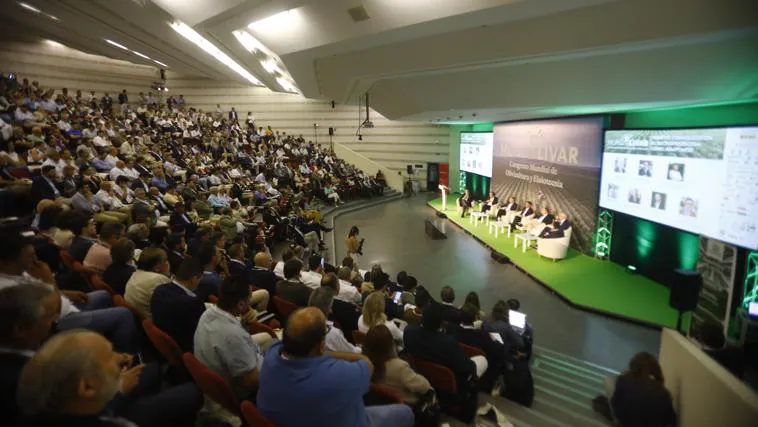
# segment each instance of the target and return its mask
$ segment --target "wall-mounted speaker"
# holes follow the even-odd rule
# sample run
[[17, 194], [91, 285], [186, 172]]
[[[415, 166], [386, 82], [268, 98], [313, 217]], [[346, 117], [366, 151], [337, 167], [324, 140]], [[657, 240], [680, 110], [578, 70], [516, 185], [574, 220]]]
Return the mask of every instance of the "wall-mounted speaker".
[[411, 164], [407, 165], [407, 173], [408, 175], [412, 175], [413, 173], [413, 169], [414, 171], [413, 165], [409, 165]]
[[669, 305], [673, 308], [679, 311], [693, 311], [697, 306], [699, 298], [699, 294], [702, 286], [702, 277], [697, 271], [681, 269], [674, 270], [676, 278], [670, 289], [670, 294]]
[[330, 127], [329, 126], [328, 131], [329, 136], [334, 136], [334, 131], [336, 130], [332, 127]]

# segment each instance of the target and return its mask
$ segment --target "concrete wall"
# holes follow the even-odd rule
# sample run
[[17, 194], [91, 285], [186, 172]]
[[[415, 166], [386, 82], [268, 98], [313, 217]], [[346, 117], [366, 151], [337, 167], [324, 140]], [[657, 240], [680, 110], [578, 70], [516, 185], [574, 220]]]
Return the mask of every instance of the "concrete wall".
[[660, 361], [664, 376], [666, 387], [671, 391], [679, 419], [679, 425], [689, 427], [754, 427], [758, 419], [758, 394], [741, 381], [732, 375], [699, 349], [694, 343], [674, 330], [664, 329], [661, 336]]

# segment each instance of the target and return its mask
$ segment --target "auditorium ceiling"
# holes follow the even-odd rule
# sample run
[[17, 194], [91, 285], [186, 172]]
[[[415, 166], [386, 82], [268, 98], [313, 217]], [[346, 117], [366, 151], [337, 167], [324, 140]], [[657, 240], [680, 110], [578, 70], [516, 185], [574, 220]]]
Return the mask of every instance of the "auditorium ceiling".
[[[5, 38], [44, 38], [90, 53], [171, 70], [176, 73], [262, 85], [279, 92], [298, 91], [305, 96], [355, 104], [369, 92], [371, 107], [390, 119], [459, 123], [494, 121], [636, 109], [741, 101], [758, 98], [758, 2], [754, 0], [151, 0], [1, 0], [0, 35]], [[214, 45], [220, 61], [197, 45]]]

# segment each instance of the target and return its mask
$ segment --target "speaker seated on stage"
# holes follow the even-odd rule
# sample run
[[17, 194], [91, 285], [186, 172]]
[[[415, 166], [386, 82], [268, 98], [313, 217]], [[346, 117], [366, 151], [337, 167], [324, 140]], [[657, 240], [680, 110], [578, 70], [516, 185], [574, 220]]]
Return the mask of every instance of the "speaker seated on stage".
[[468, 189], [466, 189], [461, 197], [457, 199], [457, 205], [458, 211], [461, 215], [461, 217], [465, 217], [466, 211], [471, 208], [473, 202], [473, 198]]
[[570, 227], [565, 230], [561, 230], [557, 221], [541, 232], [537, 241], [537, 252], [539, 256], [545, 257], [554, 260], [564, 259], [567, 255], [571, 237], [572, 228]]
[[564, 232], [569, 229], [572, 228], [572, 222], [567, 219], [567, 215], [563, 212], [559, 212], [556, 217], [556, 218], [555, 222], [558, 224], [558, 228], [564, 231]]
[[544, 229], [545, 225], [551, 224], [554, 220], [554, 216], [550, 213], [550, 209], [547, 207], [542, 207], [539, 215], [532, 218], [526, 221], [522, 220], [522, 229], [533, 235], [538, 235]]
[[558, 220], [548, 225], [547, 224], [537, 237], [548, 239], [562, 238], [565, 235], [563, 230], [559, 226]]
[[512, 228], [520, 224], [529, 220], [534, 217], [534, 212], [533, 205], [531, 201], [527, 201], [524, 207], [519, 211], [513, 211], [515, 212], [512, 216], [510, 223]]
[[489, 194], [489, 198], [485, 201], [482, 204], [481, 208], [481, 212], [487, 212], [494, 208], [493, 207], [497, 206], [498, 202], [498, 198], [496, 197], [494, 192], [490, 192]]
[[506, 217], [506, 221], [509, 219], [508, 216], [518, 212], [519, 207], [516, 202], [515, 197], [512, 196], [508, 198], [506, 203], [500, 206], [496, 213], [496, 219], [501, 219], [499, 218], [505, 215]]

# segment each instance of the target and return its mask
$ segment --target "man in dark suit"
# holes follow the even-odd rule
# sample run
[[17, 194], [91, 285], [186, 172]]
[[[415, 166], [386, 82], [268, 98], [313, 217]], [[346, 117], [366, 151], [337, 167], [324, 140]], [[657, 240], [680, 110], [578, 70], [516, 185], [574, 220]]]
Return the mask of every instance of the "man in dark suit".
[[489, 198], [483, 203], [481, 208], [481, 212], [488, 212], [491, 208], [494, 205], [498, 203], [498, 198], [496, 197], [494, 192], [490, 192], [489, 194]]
[[62, 221], [69, 226], [71, 230], [75, 235], [68, 250], [71, 256], [78, 261], [82, 263], [89, 250], [96, 240], [97, 234], [96, 223], [93, 217], [81, 211], [76, 210], [72, 210], [64, 213]]
[[131, 186], [132, 190], [136, 190], [140, 188], [144, 190], [146, 194], [149, 194], [150, 188], [150, 182], [151, 176], [148, 174], [140, 173], [139, 179], [133, 180]]
[[190, 239], [187, 245], [187, 249], [186, 253], [193, 257], [197, 256], [201, 249], [205, 244], [210, 242], [211, 234], [213, 230], [207, 227], [202, 227], [197, 230], [192, 239]]
[[539, 235], [540, 238], [561, 238], [565, 235], [563, 230], [559, 228], [557, 221], [552, 223], [545, 227]]
[[233, 244], [228, 248], [227, 255], [229, 256], [228, 267], [229, 272], [232, 277], [241, 277], [247, 284], [252, 284], [251, 268], [245, 261], [244, 249], [242, 244]]
[[512, 229], [516, 226], [520, 224], [524, 218], [528, 217], [534, 214], [533, 205], [531, 201], [527, 201], [524, 208], [519, 212], [519, 214], [515, 216], [511, 225]]
[[444, 286], [441, 291], [440, 295], [441, 299], [441, 306], [443, 322], [443, 326], [457, 326], [460, 322], [460, 310], [453, 305], [455, 298], [455, 293], [452, 287], [448, 286]]
[[238, 120], [238, 115], [234, 107], [232, 107], [230, 112], [228, 113], [228, 117], [231, 122], [233, 122]]
[[524, 225], [524, 229], [531, 233], [535, 235], [539, 235], [545, 228], [545, 226], [552, 224], [554, 221], [554, 216], [550, 212], [549, 208], [545, 207], [542, 207], [539, 216], [534, 217], [531, 221], [527, 221]]
[[442, 309], [440, 304], [430, 304], [423, 312], [422, 325], [410, 325], [405, 329], [403, 338], [405, 351], [415, 357], [445, 366], [453, 371], [460, 389], [470, 378], [477, 375], [477, 364], [469, 358], [453, 337], [441, 332], [442, 322]]
[[460, 309], [460, 324], [448, 329], [448, 333], [455, 337], [458, 342], [483, 350], [485, 352], [488, 363], [488, 369], [484, 379], [488, 384], [493, 382], [497, 375], [503, 372], [506, 359], [506, 355], [505, 346], [491, 339], [488, 333], [481, 329], [477, 329], [474, 325], [479, 310], [473, 305], [467, 303]]
[[41, 176], [34, 177], [32, 181], [31, 192], [32, 199], [35, 206], [40, 201], [44, 199], [55, 200], [61, 196], [62, 189], [59, 183], [56, 182], [57, 176], [55, 165], [46, 165], [42, 167]]
[[179, 267], [185, 259], [185, 251], [186, 247], [184, 234], [179, 233], [175, 233], [168, 236], [166, 240], [166, 246], [169, 264], [170, 264], [170, 269], [172, 274], [176, 274]]
[[277, 296], [302, 307], [308, 305], [308, 301], [311, 293], [311, 289], [300, 281], [300, 275], [303, 264], [298, 258], [291, 258], [284, 263], [284, 272], [285, 280], [279, 281], [276, 285], [276, 292]]
[[270, 254], [266, 252], [258, 252], [253, 258], [254, 266], [250, 272], [250, 283], [258, 288], [268, 290], [271, 296], [276, 295], [276, 285], [279, 280], [271, 269], [273, 260]]
[[185, 212], [185, 206], [181, 203], [176, 203], [173, 208], [173, 211], [169, 220], [169, 225], [174, 232], [184, 232], [187, 236], [192, 236], [197, 228], [197, 224], [188, 217]]
[[194, 262], [203, 267], [203, 275], [199, 283], [196, 288], [195, 292], [202, 301], [207, 301], [209, 295], [218, 296], [220, 287], [224, 281], [216, 271], [218, 266], [221, 261], [216, 246], [212, 243], [205, 243], [193, 259]]
[[[27, 283], [25, 284], [12, 284], [0, 289], [0, 312], [5, 313], [0, 319], [0, 385], [0, 408], [3, 414], [4, 423], [8, 425], [16, 425], [16, 419], [19, 414], [16, 396], [20, 373], [41, 343], [48, 336], [60, 311], [61, 303], [61, 297], [51, 287], [41, 284]], [[34, 307], [34, 315], [30, 315], [29, 310]]]
[[135, 248], [135, 243], [131, 240], [127, 238], [122, 238], [112, 245], [110, 250], [112, 262], [103, 273], [103, 279], [118, 295], [124, 295], [126, 284], [136, 270], [136, 267], [131, 263], [133, 259]]
[[183, 352], [193, 352], [194, 336], [198, 321], [205, 310], [204, 302], [194, 293], [203, 275], [201, 270], [196, 262], [188, 260], [181, 264], [177, 271], [174, 281], [156, 287], [151, 298], [151, 309], [152, 319], [155, 325], [174, 339]]
[[557, 216], [555, 221], [558, 225], [559, 229], [565, 232], [567, 230], [572, 227], [572, 222], [567, 219], [567, 215], [563, 212], [559, 212]]
[[507, 202], [499, 208], [496, 214], [496, 219], [497, 219], [511, 211], [518, 211], [518, 206], [513, 196], [507, 198]]

